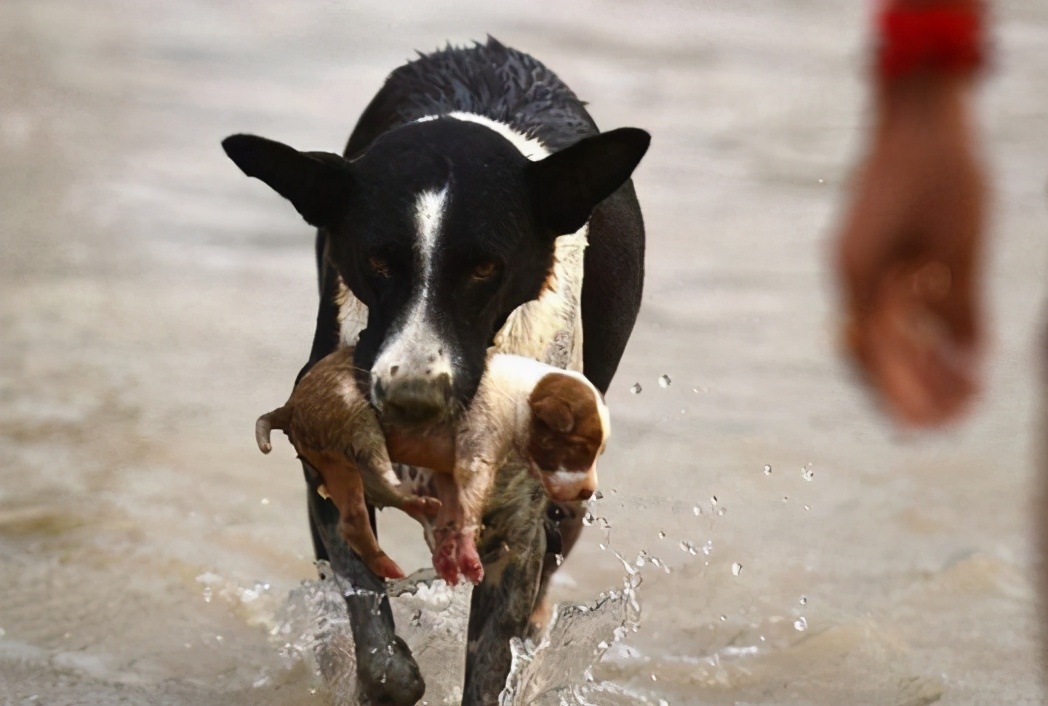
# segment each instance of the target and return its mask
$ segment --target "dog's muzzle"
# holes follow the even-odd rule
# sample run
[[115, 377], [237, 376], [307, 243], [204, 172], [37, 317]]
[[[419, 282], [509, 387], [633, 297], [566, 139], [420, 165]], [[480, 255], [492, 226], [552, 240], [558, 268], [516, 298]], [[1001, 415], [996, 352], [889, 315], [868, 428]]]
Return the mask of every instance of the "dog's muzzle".
[[372, 390], [373, 402], [380, 412], [384, 421], [394, 424], [423, 424], [443, 421], [451, 416], [452, 407], [452, 387], [450, 374], [444, 372], [433, 374], [401, 374], [394, 365], [390, 374], [383, 376], [372, 374]]

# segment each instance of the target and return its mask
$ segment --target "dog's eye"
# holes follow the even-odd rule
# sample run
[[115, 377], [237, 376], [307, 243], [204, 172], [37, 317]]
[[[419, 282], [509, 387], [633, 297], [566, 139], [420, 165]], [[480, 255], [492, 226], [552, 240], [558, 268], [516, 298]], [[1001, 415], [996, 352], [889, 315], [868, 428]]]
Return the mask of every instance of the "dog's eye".
[[367, 263], [369, 270], [376, 276], [385, 279], [387, 279], [392, 275], [387, 261], [381, 257], [375, 256], [368, 257]]
[[486, 261], [475, 266], [471, 273], [472, 280], [481, 281], [488, 280], [497, 274], [499, 268], [497, 263], [493, 261]]

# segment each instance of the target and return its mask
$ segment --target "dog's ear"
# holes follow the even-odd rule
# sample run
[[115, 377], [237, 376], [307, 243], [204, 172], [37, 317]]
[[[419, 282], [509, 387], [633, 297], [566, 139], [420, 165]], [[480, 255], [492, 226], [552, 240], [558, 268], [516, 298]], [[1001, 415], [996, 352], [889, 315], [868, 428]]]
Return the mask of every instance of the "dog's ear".
[[574, 429], [575, 421], [572, 413], [569, 407], [564, 401], [553, 396], [545, 396], [530, 400], [530, 405], [533, 415], [544, 423], [557, 433], [565, 434], [569, 433]]
[[637, 128], [621, 128], [584, 139], [573, 145], [529, 166], [531, 179], [537, 191], [542, 219], [545, 225], [558, 235], [573, 233], [585, 224], [595, 206], [626, 182], [647, 150], [650, 142], [650, 134]]
[[296, 209], [309, 224], [318, 227], [334, 225], [345, 216], [346, 201], [353, 186], [353, 178], [349, 162], [336, 154], [321, 152], [300, 152], [285, 144], [252, 135], [239, 134], [228, 137], [221, 144], [229, 157], [246, 175], [260, 179], [293, 204]]

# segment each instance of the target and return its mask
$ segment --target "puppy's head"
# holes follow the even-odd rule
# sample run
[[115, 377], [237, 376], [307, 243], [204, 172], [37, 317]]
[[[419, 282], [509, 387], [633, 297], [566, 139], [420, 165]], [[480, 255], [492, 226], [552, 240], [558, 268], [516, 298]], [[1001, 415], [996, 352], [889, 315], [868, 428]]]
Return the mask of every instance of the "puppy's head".
[[360, 382], [387, 422], [424, 423], [444, 421], [469, 405], [484, 371], [486, 352], [495, 334], [515, 308], [539, 296], [551, 270], [556, 236], [575, 232], [585, 224], [595, 206], [625, 183], [648, 147], [649, 137], [644, 131], [626, 128], [582, 139], [574, 145], [533, 162], [497, 129], [477, 122], [446, 116], [409, 123], [385, 132], [351, 160], [333, 154], [298, 151], [286, 145], [250, 135], [235, 135], [222, 142], [227, 154], [247, 175], [259, 178], [291, 202], [306, 220], [327, 236], [329, 260], [353, 294], [368, 308], [367, 325], [356, 344], [355, 365], [364, 372]]
[[564, 372], [546, 374], [535, 387], [529, 398], [531, 414], [527, 455], [550, 498], [557, 501], [571, 501], [589, 499], [597, 489], [596, 460], [603, 451], [610, 435], [610, 423], [607, 408], [600, 393], [580, 375]]

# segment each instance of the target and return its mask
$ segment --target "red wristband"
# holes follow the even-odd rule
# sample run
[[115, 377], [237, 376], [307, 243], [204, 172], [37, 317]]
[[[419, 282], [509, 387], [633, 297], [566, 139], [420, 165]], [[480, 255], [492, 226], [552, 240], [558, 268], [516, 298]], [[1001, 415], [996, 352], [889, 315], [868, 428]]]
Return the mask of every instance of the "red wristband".
[[974, 8], [929, 7], [925, 8], [887, 9], [879, 17], [880, 44], [877, 59], [877, 74], [883, 80], [889, 80], [920, 71], [961, 74], [973, 72], [983, 64], [985, 56], [982, 13]]

